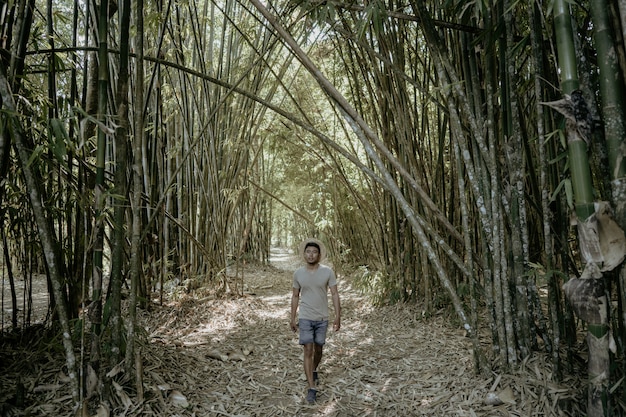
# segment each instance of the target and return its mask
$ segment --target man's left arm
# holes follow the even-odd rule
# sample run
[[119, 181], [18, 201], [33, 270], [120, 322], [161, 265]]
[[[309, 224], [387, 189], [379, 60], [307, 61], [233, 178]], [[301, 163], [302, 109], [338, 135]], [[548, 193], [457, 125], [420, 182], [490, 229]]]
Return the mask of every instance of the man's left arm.
[[341, 305], [337, 285], [335, 285], [330, 287], [330, 288], [335, 314], [334, 324], [333, 325], [334, 331], [338, 331], [341, 326]]

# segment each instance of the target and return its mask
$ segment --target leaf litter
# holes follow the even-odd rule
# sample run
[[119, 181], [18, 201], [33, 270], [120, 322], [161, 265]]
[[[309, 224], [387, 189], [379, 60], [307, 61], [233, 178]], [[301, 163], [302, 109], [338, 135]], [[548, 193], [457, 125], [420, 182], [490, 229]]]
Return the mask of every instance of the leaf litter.
[[[514, 371], [483, 376], [474, 372], [471, 343], [460, 326], [455, 327], [444, 313], [425, 318], [416, 304], [376, 307], [352, 285], [349, 278], [338, 277], [342, 306], [342, 329], [338, 332], [329, 331], [319, 374], [318, 401], [314, 406], [306, 403], [306, 381], [303, 374], [302, 353], [297, 337], [289, 328], [289, 315], [292, 273], [298, 264], [294, 257], [284, 252], [274, 252], [272, 266], [247, 266], [244, 271], [244, 293], [241, 297], [230, 293], [220, 296], [197, 289], [193, 294], [183, 292], [163, 305], [141, 313], [141, 326], [146, 332], [147, 343], [139, 347], [143, 379], [141, 396], [120, 367], [109, 373], [114, 380], [108, 402], [102, 402], [83, 416], [227, 416], [232, 417], [275, 416], [573, 416], [584, 415], [585, 384], [579, 377], [568, 376], [558, 383], [554, 381], [551, 360], [547, 354], [535, 353]], [[74, 415], [67, 377], [63, 374], [64, 358], [60, 349], [51, 354], [9, 344], [5, 338], [0, 348], [0, 410], [3, 416]], [[10, 401], [18, 380], [24, 387], [28, 400], [26, 410], [10, 407]], [[233, 283], [241, 285], [239, 276]], [[28, 356], [40, 355], [36, 361]]]

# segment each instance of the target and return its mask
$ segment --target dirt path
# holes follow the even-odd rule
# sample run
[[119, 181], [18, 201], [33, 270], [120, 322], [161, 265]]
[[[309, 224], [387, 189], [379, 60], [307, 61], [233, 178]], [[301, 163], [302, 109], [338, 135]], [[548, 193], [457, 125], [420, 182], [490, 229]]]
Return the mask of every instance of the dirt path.
[[[139, 399], [128, 377], [121, 372], [113, 377], [115, 383], [108, 400], [112, 409], [97, 416], [173, 416], [206, 417], [325, 416], [348, 417], [377, 416], [583, 416], [578, 407], [585, 399], [579, 378], [567, 378], [563, 384], [553, 383], [549, 358], [536, 354], [511, 375], [475, 376], [470, 343], [460, 327], [451, 325], [454, 319], [440, 315], [424, 319], [417, 306], [407, 305], [376, 308], [352, 286], [348, 277], [338, 276], [343, 312], [341, 331], [329, 333], [320, 370], [320, 387], [317, 404], [310, 406], [304, 400], [306, 389], [302, 363], [302, 349], [288, 325], [292, 275], [299, 261], [287, 252], [274, 251], [271, 267], [246, 267], [244, 275], [244, 296], [219, 296], [199, 290], [187, 294], [181, 285], [165, 306], [155, 306], [139, 319], [148, 343], [140, 347], [143, 370], [143, 399]], [[0, 346], [0, 416], [73, 416], [69, 387], [63, 369], [65, 360], [59, 344], [44, 340], [36, 345], [6, 339]], [[27, 410], [17, 410], [9, 405], [19, 379], [26, 390]], [[505, 402], [498, 405], [485, 404], [490, 391]]]
[[[520, 369], [519, 374], [505, 377], [475, 377], [470, 342], [459, 328], [453, 328], [440, 317], [423, 320], [418, 309], [406, 305], [376, 309], [344, 279], [339, 283], [343, 309], [341, 332], [330, 332], [320, 370], [320, 387], [317, 405], [309, 406], [304, 400], [306, 385], [302, 369], [302, 350], [288, 325], [292, 273], [296, 266], [291, 255], [276, 252], [273, 259], [273, 267], [245, 273], [244, 278], [248, 291], [245, 297], [226, 300], [181, 300], [179, 309], [163, 309], [155, 321], [162, 326], [152, 329], [152, 354], [165, 362], [154, 366], [168, 369], [167, 374], [154, 375], [156, 381], [170, 390], [162, 390], [165, 395], [175, 390], [183, 396], [193, 414], [179, 410], [180, 415], [215, 416], [444, 416], [575, 415], [560, 410], [559, 403], [572, 395], [572, 388], [551, 383], [549, 367], [537, 358]], [[155, 415], [167, 409], [170, 414], [176, 397], [170, 396], [156, 406]], [[506, 402], [499, 405], [487, 405], [485, 399], [491, 390]], [[231, 355], [228, 360], [213, 359], [220, 355]]]

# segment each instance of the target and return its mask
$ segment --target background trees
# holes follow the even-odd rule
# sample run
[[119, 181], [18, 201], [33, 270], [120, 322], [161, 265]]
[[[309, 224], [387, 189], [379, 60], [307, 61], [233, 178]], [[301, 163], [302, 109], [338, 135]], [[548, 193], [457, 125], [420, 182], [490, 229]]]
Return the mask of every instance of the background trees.
[[[0, 170], [3, 180], [0, 196], [5, 269], [10, 280], [45, 274], [51, 285], [51, 312], [73, 339], [67, 339], [68, 366], [73, 366], [72, 353], [81, 331], [91, 335], [90, 366], [76, 371], [100, 378], [126, 354], [126, 366], [132, 367], [133, 308], [163, 301], [165, 287], [179, 284], [190, 290], [202, 286], [237, 293], [244, 291], [237, 264], [267, 261], [271, 244], [294, 247], [304, 236], [317, 235], [327, 242], [340, 269], [357, 269], [360, 285], [383, 303], [406, 301], [423, 304], [425, 313], [448, 306], [475, 341], [476, 369], [514, 367], [534, 351], [550, 352], [558, 373], [575, 345], [577, 326], [560, 287], [568, 277], [581, 275], [584, 266], [569, 218], [584, 202], [591, 213], [594, 201], [610, 201], [623, 228], [622, 150], [624, 49], [620, 2], [540, 3], [498, 1], [476, 2], [280, 2], [263, 6], [261, 2], [158, 1], [147, 4], [62, 2], [25, 0], [6, 4], [3, 10], [3, 123], [0, 138]], [[585, 157], [591, 183], [584, 197], [572, 190], [572, 175], [580, 174], [562, 129], [562, 117], [541, 105], [579, 88], [590, 109], [592, 138], [576, 154]], [[604, 278], [609, 295], [615, 294], [610, 316], [617, 348], [615, 359], [623, 359], [622, 278], [615, 273]], [[83, 307], [89, 310], [88, 323], [69, 329]], [[10, 319], [14, 328], [30, 324], [27, 314]], [[94, 388], [76, 386], [76, 402]], [[488, 334], [492, 346], [479, 348], [478, 336]], [[122, 309], [122, 296], [130, 294], [131, 314]], [[616, 370], [606, 383], [618, 381], [622, 375]], [[574, 56], [565, 61], [566, 42]], [[578, 64], [573, 82], [571, 62]]]

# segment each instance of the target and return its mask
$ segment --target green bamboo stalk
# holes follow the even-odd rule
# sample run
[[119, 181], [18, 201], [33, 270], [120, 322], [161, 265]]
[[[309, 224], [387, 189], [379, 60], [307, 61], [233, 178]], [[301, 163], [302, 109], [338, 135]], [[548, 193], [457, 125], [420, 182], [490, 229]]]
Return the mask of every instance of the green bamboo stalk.
[[[589, 164], [587, 143], [591, 138], [578, 130], [577, 121], [568, 120], [566, 127], [569, 159], [576, 213], [579, 222], [584, 223], [594, 212], [594, 204], [593, 189]], [[589, 362], [588, 367], [589, 377], [587, 415], [591, 417], [603, 417], [608, 394], [607, 387], [609, 373], [607, 323], [600, 323], [588, 323]], [[561, 70], [561, 87], [564, 94], [570, 94], [579, 88], [577, 72], [577, 64], [569, 3], [565, 0], [556, 0], [554, 6], [555, 31], [557, 38], [559, 66]], [[579, 102], [570, 102], [574, 106], [580, 106]], [[603, 279], [600, 274], [598, 281]]]
[[92, 304], [90, 310], [89, 317], [92, 325], [91, 340], [90, 365], [100, 379], [101, 351], [102, 315], [102, 286], [104, 227], [104, 220], [105, 198], [104, 194], [105, 182], [105, 167], [106, 143], [107, 133], [103, 130], [106, 123], [106, 114], [109, 83], [108, 68], [108, 1], [102, 1], [99, 9], [98, 34], [99, 49], [98, 58], [98, 108], [97, 117], [99, 124], [97, 135], [96, 164], [96, 175], [94, 195], [94, 235]]
[[576, 61], [570, 58], [575, 57], [574, 37], [569, 6], [569, 2], [561, 0], [556, 0], [554, 3], [553, 15], [557, 41], [557, 55], [562, 83], [562, 91], [567, 94], [579, 88], [579, 82]]
[[[609, 3], [605, 0], [594, 0], [589, 3], [593, 20], [594, 32], [594, 40], [597, 52], [599, 72], [599, 82], [601, 97], [602, 111], [610, 170], [611, 180], [622, 182], [626, 180], [626, 159], [622, 148], [626, 134], [624, 107], [624, 81], [620, 74], [619, 65], [615, 51], [618, 47], [614, 42], [611, 29], [611, 22], [609, 14]], [[623, 195], [614, 195], [612, 199], [616, 202], [624, 201]], [[622, 194], [618, 191], [623, 188], [614, 184], [614, 193]], [[620, 223], [624, 229], [626, 225], [626, 219], [622, 218]], [[623, 217], [626, 213], [620, 213]]]
[[[538, 164], [540, 168], [539, 185], [541, 192], [541, 203], [542, 225], [544, 261], [547, 272], [554, 270], [554, 249], [551, 216], [549, 204], [550, 195], [548, 177], [548, 154], [545, 150], [548, 146], [545, 133], [544, 108], [540, 103], [536, 103], [535, 108], [538, 122], [537, 126], [538, 146]], [[548, 301], [551, 324], [551, 338], [545, 337], [546, 343], [550, 344], [547, 350], [551, 352], [554, 371], [559, 379], [561, 375], [560, 349], [554, 347], [560, 346], [561, 332], [558, 314], [560, 310], [557, 297], [555, 297], [554, 290], [559, 279], [558, 275], [552, 273], [549, 277], [550, 281]], [[541, 75], [543, 71], [542, 65], [541, 24], [537, 6], [528, 7], [530, 27], [530, 33], [532, 56], [534, 72], [534, 93], [536, 97], [541, 97]], [[535, 290], [532, 295], [535, 308], [534, 314], [541, 329], [544, 325], [545, 319], [539, 303], [539, 295]]]
[[[132, 375], [132, 364], [134, 363], [135, 355], [138, 297], [142, 268], [141, 248], [142, 228], [142, 212], [141, 208], [143, 179], [142, 161], [143, 147], [143, 142], [145, 134], [144, 123], [144, 39], [143, 0], [136, 0], [135, 11], [137, 30], [134, 47], [137, 57], [135, 69], [135, 78], [136, 82], [135, 97], [133, 104], [134, 128], [135, 133], [132, 144], [133, 158], [132, 171], [133, 187], [131, 197], [131, 214], [132, 220], [130, 254], [130, 277], [131, 281], [129, 299], [129, 314], [127, 329], [127, 340], [125, 356], [125, 366], [129, 375]], [[138, 396], [140, 400], [143, 393], [141, 381], [136, 381]]]
[[[624, 111], [624, 80], [620, 72], [616, 51], [618, 47], [614, 41], [612, 33], [608, 2], [604, 0], [595, 0], [590, 2], [590, 8], [592, 16], [594, 29], [594, 40], [597, 51], [602, 109], [611, 183], [611, 202], [616, 220], [622, 229], [626, 229], [626, 160], [624, 151], [626, 132], [626, 127]], [[617, 282], [618, 286], [617, 293], [621, 300], [621, 311], [626, 307], [626, 266], [622, 266]], [[626, 321], [623, 312], [618, 323], [622, 334], [626, 326]], [[609, 363], [602, 363], [601, 368], [608, 367]], [[622, 356], [625, 349], [622, 345]], [[610, 358], [603, 359], [608, 362]]]
[[127, 157], [129, 122], [128, 115], [129, 79], [129, 39], [130, 17], [130, 0], [123, 0], [120, 4], [121, 8], [120, 49], [116, 107], [117, 105], [117, 126], [115, 132], [115, 171], [114, 176], [115, 180], [114, 189], [115, 200], [113, 230], [113, 245], [111, 259], [111, 288], [110, 299], [106, 301], [110, 306], [112, 348], [110, 362], [114, 367], [119, 361], [120, 355], [122, 355], [123, 344], [121, 308], [122, 270], [126, 262], [125, 256], [126, 240], [125, 216], [128, 203], [127, 190]]
[[[522, 132], [518, 106], [518, 77], [513, 35], [514, 28], [511, 3], [507, 0], [503, 2], [506, 37], [506, 45], [502, 68], [504, 66], [502, 94], [506, 97], [502, 100], [507, 105], [505, 133], [509, 176], [511, 187], [509, 203], [510, 207], [510, 217], [509, 226], [511, 230], [510, 240], [512, 257], [512, 267], [507, 276], [507, 288], [515, 287], [515, 298], [505, 310], [515, 314], [515, 318], [507, 317], [514, 322], [516, 330], [515, 334], [511, 331], [507, 334], [509, 346], [516, 346], [522, 359], [530, 355], [530, 333], [528, 303], [526, 267], [529, 261], [528, 252], [528, 240], [526, 206], [525, 199], [526, 161], [527, 155], [523, 152]], [[515, 351], [509, 353], [509, 363], [514, 366], [517, 361]]]

